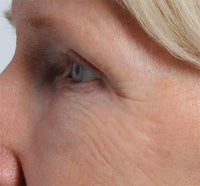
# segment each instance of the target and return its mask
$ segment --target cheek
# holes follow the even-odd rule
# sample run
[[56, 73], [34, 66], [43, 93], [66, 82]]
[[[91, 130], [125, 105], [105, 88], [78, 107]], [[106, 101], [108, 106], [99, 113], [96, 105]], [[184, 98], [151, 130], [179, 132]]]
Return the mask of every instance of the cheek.
[[[103, 182], [108, 186], [112, 180], [112, 185], [124, 185], [123, 180], [130, 180], [133, 176], [132, 172], [135, 172], [134, 176], [135, 180], [139, 175], [136, 166], [136, 162], [141, 161], [143, 152], [146, 151], [147, 144], [150, 145], [148, 130], [144, 127], [145, 121], [138, 117], [136, 110], [132, 108], [132, 112], [129, 111], [130, 108], [111, 93], [107, 94], [94, 94], [86, 96], [75, 96], [63, 94], [54, 98], [42, 120], [36, 126], [32, 139], [33, 139], [32, 146], [33, 151], [31, 159], [34, 163], [33, 167], [41, 167], [35, 171], [47, 177], [42, 180], [52, 180], [52, 174], [55, 180], [63, 180], [63, 178], [70, 180], [72, 184], [76, 185], [78, 179], [86, 185], [89, 185]], [[55, 172], [59, 172], [59, 175], [55, 174]], [[51, 175], [50, 179], [47, 175]]]
[[[194, 131], [190, 126], [190, 117], [184, 116], [186, 105], [181, 106], [172, 99], [146, 102], [120, 101], [115, 95], [109, 94], [91, 94], [87, 96], [81, 96], [77, 94], [71, 95], [63, 93], [55, 96], [45, 113], [33, 132], [31, 149], [29, 155], [29, 161], [33, 163], [34, 172], [30, 173], [30, 178], [39, 174], [45, 176], [37, 183], [42, 183], [47, 186], [49, 182], [54, 184], [56, 179], [62, 186], [62, 180], [66, 185], [66, 178], [71, 185], [75, 185], [79, 182], [89, 185], [100, 183], [109, 183], [111, 179], [114, 185], [119, 185], [120, 180], [138, 179], [140, 175], [138, 168], [149, 172], [154, 173], [155, 177], [171, 167], [176, 167], [176, 169], [184, 167], [190, 167], [194, 168], [196, 160], [191, 161], [195, 154], [194, 149], [197, 149], [198, 142], [194, 142], [195, 135]], [[186, 162], [185, 157], [191, 157]], [[171, 172], [169, 177], [176, 173]]]
[[199, 144], [200, 136], [198, 132], [200, 127], [199, 126], [199, 113], [195, 112], [199, 110], [194, 100], [187, 100], [186, 94], [184, 89], [179, 89], [177, 84], [175, 92], [174, 88], [171, 92], [169, 90], [165, 92], [162, 97], [158, 97], [157, 100], [153, 100], [146, 103], [139, 103], [135, 106], [140, 114], [140, 118], [144, 118], [140, 124], [142, 124], [141, 128], [145, 127], [147, 134], [150, 143], [143, 149], [143, 155], [144, 159], [148, 160], [148, 165], [151, 165], [151, 163], [159, 165], [160, 173], [168, 167], [178, 171], [179, 168], [179, 173], [184, 172], [190, 173], [198, 169], [199, 161]]
[[[120, 152], [120, 141], [119, 137], [120, 135], [117, 126], [121, 123], [117, 119], [123, 120], [122, 116], [115, 118], [120, 111], [114, 97], [110, 97], [104, 94], [104, 95], [75, 96], [63, 95], [59, 95], [53, 100], [44, 116], [36, 126], [33, 136], [31, 158], [35, 165], [32, 167], [37, 167], [36, 164], [41, 168], [35, 171], [40, 173], [45, 176], [54, 175], [55, 180], [62, 180], [67, 178], [72, 184], [76, 184], [77, 179], [81, 179], [81, 183], [89, 184], [101, 182], [109, 183], [112, 176], [114, 181], [120, 177], [120, 175], [116, 176], [118, 168], [117, 166], [119, 158], [117, 156]], [[55, 175], [55, 172], [59, 172], [59, 175]], [[54, 178], [46, 178], [46, 180], [50, 180]]]

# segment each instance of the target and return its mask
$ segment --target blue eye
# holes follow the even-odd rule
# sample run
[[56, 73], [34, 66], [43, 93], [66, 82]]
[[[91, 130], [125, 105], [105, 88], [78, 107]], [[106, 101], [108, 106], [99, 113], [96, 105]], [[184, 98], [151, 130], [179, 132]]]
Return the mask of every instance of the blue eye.
[[97, 74], [88, 69], [81, 65], [76, 63], [73, 63], [72, 66], [71, 74], [72, 80], [76, 83], [78, 83], [90, 81], [97, 79], [100, 79], [100, 76]]

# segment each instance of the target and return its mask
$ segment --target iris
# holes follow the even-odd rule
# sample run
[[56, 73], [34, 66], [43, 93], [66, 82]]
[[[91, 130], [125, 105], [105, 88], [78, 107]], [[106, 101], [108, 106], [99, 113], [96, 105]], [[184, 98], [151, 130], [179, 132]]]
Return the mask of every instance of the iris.
[[97, 79], [101, 78], [100, 77], [99, 75], [95, 73], [81, 65], [76, 63], [73, 63], [72, 66], [71, 76], [73, 81], [76, 83], [86, 82], [89, 81]]

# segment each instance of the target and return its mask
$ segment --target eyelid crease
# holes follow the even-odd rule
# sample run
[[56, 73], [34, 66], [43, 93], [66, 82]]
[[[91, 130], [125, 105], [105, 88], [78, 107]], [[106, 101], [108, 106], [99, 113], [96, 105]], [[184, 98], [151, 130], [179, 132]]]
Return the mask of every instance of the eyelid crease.
[[71, 63], [75, 62], [73, 63], [77, 63], [85, 67], [86, 68], [87, 68], [97, 74], [101, 77], [105, 76], [103, 72], [102, 72], [94, 66], [84, 58], [78, 54], [78, 53], [71, 49], [69, 50], [65, 53], [66, 52], [61, 52], [61, 55], [65, 57], [66, 57], [70, 58], [68, 59]]

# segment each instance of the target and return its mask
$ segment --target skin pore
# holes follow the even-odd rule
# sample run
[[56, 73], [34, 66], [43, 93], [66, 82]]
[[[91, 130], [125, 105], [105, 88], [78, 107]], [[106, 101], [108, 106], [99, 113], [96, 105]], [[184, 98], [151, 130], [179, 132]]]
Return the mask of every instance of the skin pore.
[[[14, 0], [12, 13], [17, 35], [17, 47], [15, 55], [9, 66], [0, 76], [0, 145], [10, 150], [18, 163], [15, 180], [9, 185], [19, 185], [19, 181], [24, 175], [27, 185], [34, 186], [95, 185], [117, 186], [138, 185], [192, 185], [200, 185], [199, 175], [200, 151], [199, 143], [200, 137], [199, 79], [200, 75], [198, 70], [176, 59], [151, 39], [147, 35], [133, 18], [114, 1], [108, 0], [36, 0], [32, 1], [22, 0]], [[97, 74], [102, 78], [81, 83], [74, 83], [68, 76], [72, 62], [80, 63]], [[22, 168], [23, 173], [18, 174]]]

